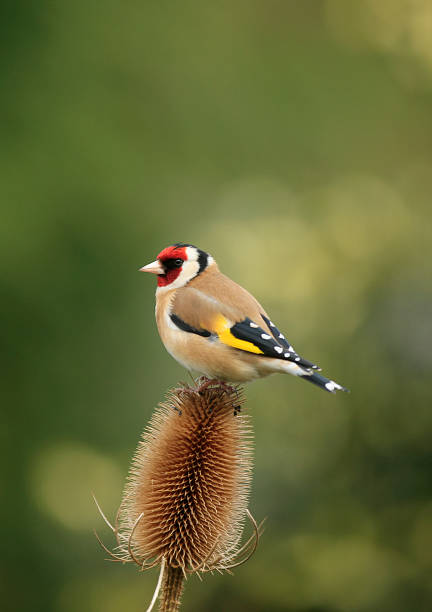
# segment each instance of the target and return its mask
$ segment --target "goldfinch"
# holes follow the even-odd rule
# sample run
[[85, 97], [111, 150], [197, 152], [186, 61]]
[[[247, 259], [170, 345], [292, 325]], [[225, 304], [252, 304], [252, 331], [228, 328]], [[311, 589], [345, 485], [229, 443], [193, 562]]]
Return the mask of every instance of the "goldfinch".
[[202, 374], [211, 379], [218, 379], [228, 382], [246, 382], [278, 372], [288, 373], [313, 383], [326, 391], [334, 393], [338, 390], [348, 391], [339, 384], [317, 373], [318, 366], [300, 356], [271, 320], [257, 300], [247, 291], [222, 273], [211, 255], [190, 244], [178, 243], [167, 247], [159, 253], [156, 260], [139, 270], [157, 275], [156, 306], [156, 320], [160, 337], [168, 352], [184, 367]]

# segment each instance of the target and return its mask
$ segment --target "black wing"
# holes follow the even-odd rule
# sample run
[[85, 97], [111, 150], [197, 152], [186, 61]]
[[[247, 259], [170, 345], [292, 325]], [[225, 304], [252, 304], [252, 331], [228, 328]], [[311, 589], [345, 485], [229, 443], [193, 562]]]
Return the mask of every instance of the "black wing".
[[232, 334], [237, 338], [251, 343], [262, 351], [263, 355], [269, 357], [282, 359], [293, 362], [302, 367], [309, 369], [319, 370], [318, 366], [300, 356], [285, 338], [266, 316], [261, 315], [263, 319], [271, 331], [272, 335], [268, 334], [265, 330], [248, 318], [241, 322], [235, 324], [230, 330]]

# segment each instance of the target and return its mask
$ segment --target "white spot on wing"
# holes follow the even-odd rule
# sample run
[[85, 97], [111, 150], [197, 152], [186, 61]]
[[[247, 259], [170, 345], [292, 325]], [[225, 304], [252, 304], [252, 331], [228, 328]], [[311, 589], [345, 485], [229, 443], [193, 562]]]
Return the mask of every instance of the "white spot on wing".
[[265, 340], [269, 340], [271, 337], [270, 335], [263, 333], [261, 334], [261, 338]]
[[285, 337], [281, 332], [279, 335], [279, 338], [284, 339], [285, 339]]
[[325, 386], [329, 391], [334, 391], [336, 387], [336, 383], [335, 385], [334, 381], [330, 381], [326, 383]]
[[249, 323], [249, 324], [251, 328], [257, 328], [260, 327], [256, 324], [252, 322]]
[[275, 351], [279, 353], [279, 354], [283, 352], [283, 349], [281, 347], [277, 346], [275, 346], [274, 349]]

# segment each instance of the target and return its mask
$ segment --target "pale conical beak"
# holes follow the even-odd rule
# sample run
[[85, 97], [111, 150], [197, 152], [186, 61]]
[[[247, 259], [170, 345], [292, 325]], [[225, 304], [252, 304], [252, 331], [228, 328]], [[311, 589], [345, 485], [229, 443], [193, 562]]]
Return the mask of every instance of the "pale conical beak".
[[159, 260], [157, 260], [139, 269], [139, 271], [142, 271], [151, 273], [159, 275], [165, 273], [165, 271]]

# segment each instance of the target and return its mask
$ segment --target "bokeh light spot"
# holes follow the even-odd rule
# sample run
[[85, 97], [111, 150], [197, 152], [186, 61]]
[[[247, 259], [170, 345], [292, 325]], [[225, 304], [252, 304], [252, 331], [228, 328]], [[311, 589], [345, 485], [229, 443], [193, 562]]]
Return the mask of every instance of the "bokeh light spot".
[[419, 512], [413, 529], [411, 543], [414, 554], [422, 565], [432, 568], [432, 504], [429, 504]]
[[145, 579], [138, 579], [136, 574], [128, 575], [122, 572], [110, 577], [106, 571], [104, 577], [96, 576], [91, 580], [84, 576], [78, 577], [64, 584], [57, 597], [57, 612], [75, 612], [80, 609], [89, 612], [111, 612], [144, 610], [151, 599], [157, 579], [157, 571], [146, 573]]
[[343, 255], [354, 260], [376, 260], [377, 256], [383, 257], [389, 254], [394, 255], [395, 248], [405, 243], [404, 238], [410, 234], [411, 218], [409, 211], [404, 205], [399, 194], [386, 183], [374, 177], [364, 176], [354, 176], [341, 179], [331, 185], [326, 195], [328, 209], [323, 230], [331, 238], [333, 243], [342, 251]]
[[291, 548], [295, 558], [306, 574], [309, 594], [309, 600], [324, 601], [331, 605], [333, 609], [341, 609], [347, 611], [353, 611], [380, 609], [380, 602], [384, 600], [400, 577], [407, 570], [399, 556], [390, 551], [382, 549], [366, 537], [359, 535], [352, 535], [336, 539], [306, 534], [297, 536], [292, 539]]
[[42, 511], [46, 513], [68, 528], [76, 530], [86, 530], [97, 524], [99, 517], [92, 499], [92, 491], [96, 495], [108, 512], [114, 509], [119, 500], [123, 480], [121, 471], [112, 459], [99, 453], [88, 447], [80, 444], [67, 443], [48, 448], [42, 451], [32, 463], [30, 476], [31, 488], [34, 497]]
[[382, 0], [378, 2], [374, 0], [366, 0], [357, 3], [347, 2], [343, 0], [327, 0], [325, 6], [326, 21], [330, 31], [339, 42], [357, 49], [366, 48], [371, 48], [390, 54], [395, 62], [399, 61], [401, 57], [411, 55], [417, 60], [424, 63], [429, 68], [432, 63], [432, 4], [427, 0]]

